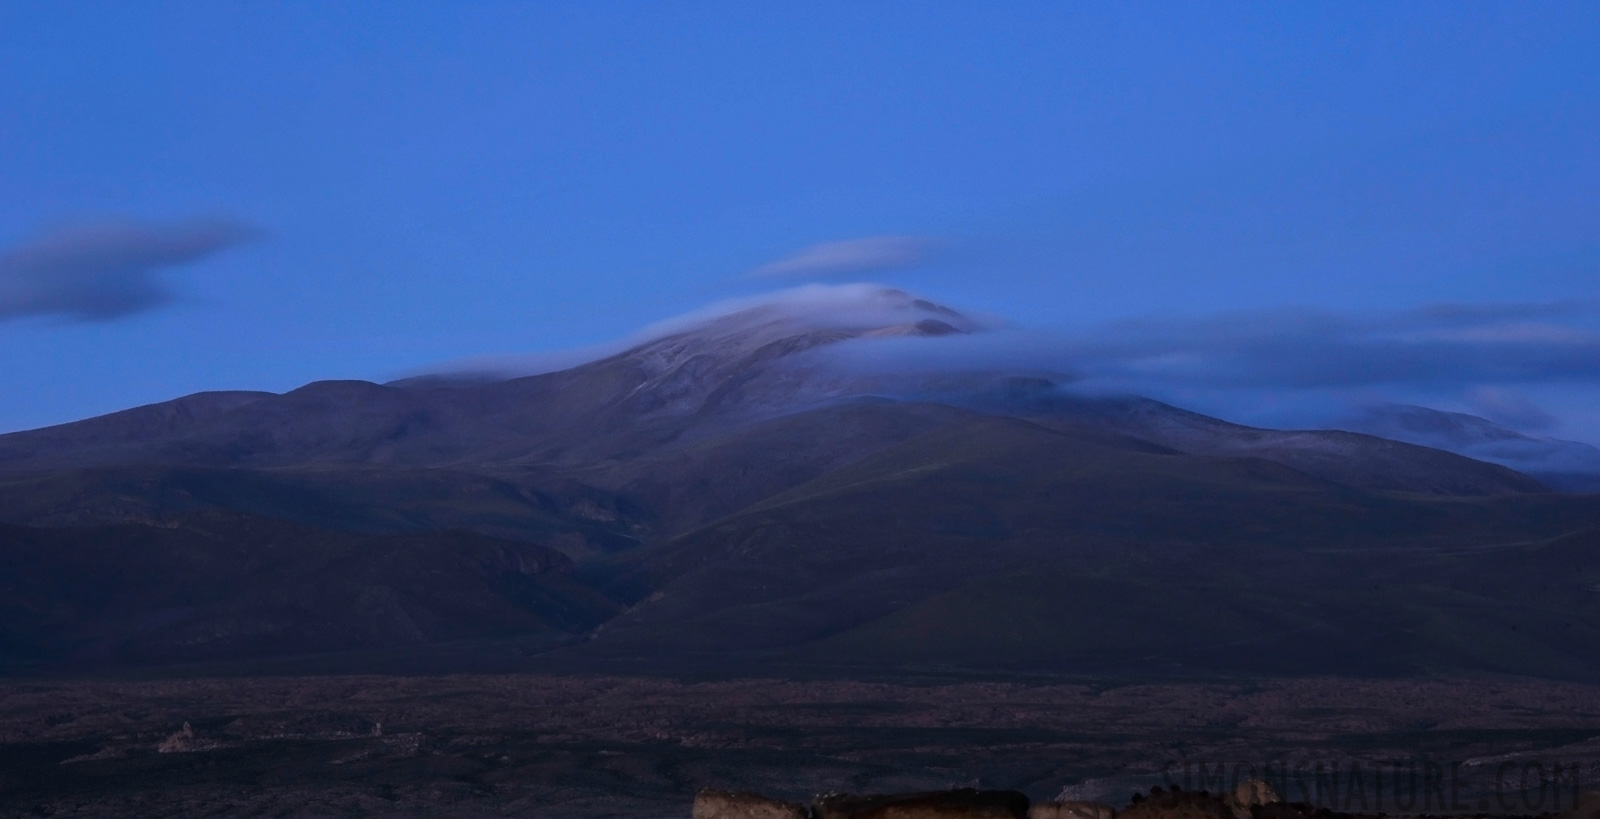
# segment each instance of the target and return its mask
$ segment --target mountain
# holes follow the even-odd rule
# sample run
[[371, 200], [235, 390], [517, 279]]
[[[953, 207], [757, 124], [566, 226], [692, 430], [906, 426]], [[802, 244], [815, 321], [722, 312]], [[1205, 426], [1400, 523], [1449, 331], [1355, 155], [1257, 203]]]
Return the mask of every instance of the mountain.
[[1522, 472], [1434, 448], [1346, 430], [1277, 431], [1244, 427], [1144, 398], [1080, 396], [1046, 378], [991, 372], [885, 372], [841, 366], [833, 349], [868, 357], [885, 337], [919, 345], [986, 330], [983, 322], [898, 291], [853, 286], [745, 305], [655, 328], [621, 349], [577, 367], [528, 375], [314, 383], [287, 393], [208, 393], [0, 439], [0, 664], [14, 669], [247, 661], [290, 656], [423, 658], [472, 657], [474, 663], [619, 663], [633, 667], [746, 667], [761, 663], [890, 668], [975, 667], [1054, 672], [1254, 669], [1284, 673], [1516, 670], [1572, 677], [1600, 672], [1584, 651], [1600, 622], [1589, 562], [1600, 526], [1597, 498], [1554, 494]]
[[1389, 404], [1371, 407], [1337, 424], [1342, 428], [1453, 452], [1486, 462], [1499, 464], [1535, 477], [1550, 486], [1565, 491], [1600, 492], [1600, 449], [1584, 443], [1528, 435], [1470, 414], [1443, 411], [1414, 405]]

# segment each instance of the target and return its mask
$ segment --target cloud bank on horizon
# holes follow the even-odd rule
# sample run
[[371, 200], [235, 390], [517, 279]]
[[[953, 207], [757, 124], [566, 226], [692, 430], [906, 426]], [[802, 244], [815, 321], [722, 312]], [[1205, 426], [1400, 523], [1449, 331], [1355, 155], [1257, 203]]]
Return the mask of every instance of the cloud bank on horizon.
[[192, 263], [259, 235], [253, 228], [227, 221], [199, 221], [160, 226], [144, 225], [128, 222], [107, 222], [56, 231], [0, 253], [0, 321], [36, 316], [57, 316], [78, 322], [105, 322], [148, 311], [172, 302], [177, 295], [155, 275], [161, 270]]

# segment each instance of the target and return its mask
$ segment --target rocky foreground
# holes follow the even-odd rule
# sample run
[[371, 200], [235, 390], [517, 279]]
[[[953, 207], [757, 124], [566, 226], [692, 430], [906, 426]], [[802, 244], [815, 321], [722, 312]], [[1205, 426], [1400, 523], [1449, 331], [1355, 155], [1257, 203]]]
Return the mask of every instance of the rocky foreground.
[[[808, 805], [774, 799], [752, 793], [705, 789], [696, 796], [691, 819], [1314, 819], [1374, 819], [1385, 814], [1367, 815], [1340, 813], [1306, 804], [1285, 802], [1267, 781], [1252, 780], [1240, 783], [1232, 793], [1224, 795], [1155, 787], [1147, 795], [1135, 794], [1131, 804], [1120, 810], [1104, 803], [1074, 800], [1055, 800], [1032, 803], [1025, 794], [1012, 790], [959, 789], [917, 793], [872, 795], [824, 794]], [[1600, 792], [1579, 796], [1566, 812], [1541, 814], [1562, 819], [1594, 819], [1600, 816]]]
[[[1501, 772], [1520, 790], [1523, 772], [1563, 766], [1561, 811], [1571, 807], [1571, 766], [1578, 765], [1586, 791], [1600, 778], [1600, 687], [1513, 678], [1406, 680], [1315, 679], [1148, 683], [1022, 680], [681, 679], [576, 675], [322, 676], [166, 680], [12, 681], [0, 683], [0, 817], [243, 817], [388, 816], [663, 819], [688, 817], [697, 792], [707, 787], [753, 792], [807, 805], [818, 792], [905, 793], [966, 788], [1019, 791], [1036, 807], [1060, 800], [1124, 806], [1118, 819], [1140, 819], [1127, 801], [1154, 786], [1218, 792], [1268, 764], [1289, 763], [1280, 795], [1346, 813], [1407, 812], [1393, 797], [1393, 761], [1420, 760], [1419, 778], [1434, 764], [1480, 790]], [[1409, 813], [1476, 813], [1532, 816], [1553, 811], [1534, 776], [1526, 793], [1508, 794], [1510, 809], [1464, 786], [1458, 795], [1468, 810], [1442, 810], [1419, 799]], [[1319, 798], [1319, 765], [1341, 767], [1337, 801]], [[1348, 788], [1352, 766], [1360, 763], [1368, 776], [1365, 809]], [[1379, 763], [1385, 802], [1373, 800]]]

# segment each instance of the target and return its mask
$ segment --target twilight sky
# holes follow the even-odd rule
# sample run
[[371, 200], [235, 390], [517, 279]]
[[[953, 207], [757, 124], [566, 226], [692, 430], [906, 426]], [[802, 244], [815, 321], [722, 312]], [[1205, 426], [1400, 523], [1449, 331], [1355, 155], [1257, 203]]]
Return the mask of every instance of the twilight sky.
[[1404, 400], [1478, 412], [1555, 436], [1600, 441], [1600, 4], [1588, 3], [492, 3], [91, 3], [9, 0], [0, 7], [0, 432], [54, 423], [206, 389], [288, 389], [321, 377], [384, 380], [442, 361], [598, 345], [706, 303], [814, 282], [880, 281], [1012, 323], [1011, 332], [958, 355], [1062, 367], [1242, 420], [1302, 419], [1355, 401]]

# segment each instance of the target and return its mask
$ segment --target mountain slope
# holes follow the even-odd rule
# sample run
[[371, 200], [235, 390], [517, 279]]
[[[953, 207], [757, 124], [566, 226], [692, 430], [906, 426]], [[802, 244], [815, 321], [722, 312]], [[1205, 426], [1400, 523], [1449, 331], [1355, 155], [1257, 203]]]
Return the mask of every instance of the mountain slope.
[[173, 528], [135, 525], [59, 528], [0, 527], [0, 667], [18, 668], [37, 664], [83, 666], [233, 659], [402, 646], [494, 637], [535, 636], [558, 639], [587, 630], [615, 613], [615, 605], [571, 577], [572, 561], [549, 548], [458, 532], [389, 536], [359, 536], [240, 516], [205, 516]]
[[1557, 489], [1584, 492], [1600, 491], [1600, 449], [1583, 443], [1527, 435], [1479, 417], [1463, 413], [1447, 412], [1419, 406], [1390, 404], [1366, 408], [1364, 412], [1340, 422], [1338, 426], [1391, 439], [1444, 450], [1514, 469], [1534, 477]]
[[1450, 452], [1375, 436], [1338, 430], [1270, 430], [1239, 425], [1141, 397], [1101, 397], [1072, 394], [1041, 378], [1007, 378], [945, 397], [947, 401], [986, 412], [1027, 419], [1062, 430], [1098, 430], [1137, 437], [1190, 454], [1264, 458], [1328, 480], [1362, 488], [1443, 495], [1480, 496], [1549, 491], [1542, 483], [1505, 466], [1486, 463]]
[[[922, 435], [656, 548], [609, 586], [613, 594], [640, 602], [601, 630], [584, 651], [627, 657], [646, 648], [718, 662], [733, 654], [857, 665], [928, 665], [1071, 671], [1158, 666], [1302, 673], [1380, 672], [1495, 666], [1557, 674], [1589, 673], [1584, 640], [1600, 635], [1600, 597], [1589, 588], [1600, 569], [1588, 556], [1600, 543], [1600, 503], [1537, 494], [1478, 500], [1407, 497], [1350, 489], [1261, 459], [1194, 456], [1115, 436], [1059, 432], [1023, 422], [984, 418]], [[1501, 589], [1485, 595], [1477, 567], [1492, 563]], [[1536, 589], [1550, 605], [1532, 609], [1515, 598]], [[1565, 545], [1552, 552], [1526, 551], [1553, 538]], [[1514, 642], [1517, 628], [1553, 628]], [[1530, 562], [1500, 561], [1498, 555], [1519, 550]]]

